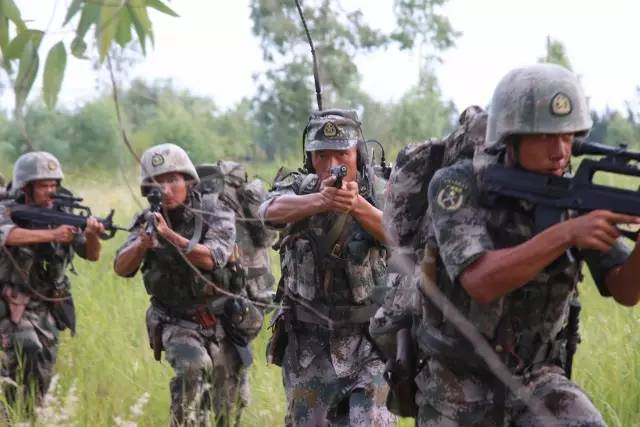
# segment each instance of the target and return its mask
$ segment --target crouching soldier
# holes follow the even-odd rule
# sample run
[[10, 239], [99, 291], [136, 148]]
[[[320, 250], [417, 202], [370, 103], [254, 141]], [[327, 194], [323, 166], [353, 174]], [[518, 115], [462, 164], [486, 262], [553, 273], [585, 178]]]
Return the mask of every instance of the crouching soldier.
[[[1, 286], [0, 315], [0, 342], [3, 351], [2, 362], [2, 375], [24, 386], [26, 402], [31, 411], [31, 403], [39, 404], [50, 384], [56, 359], [60, 331], [69, 328], [73, 334], [75, 330], [75, 314], [70, 292], [70, 283], [66, 273], [75, 253], [90, 261], [98, 260], [101, 247], [99, 236], [105, 229], [94, 217], [88, 217], [86, 227], [83, 232], [69, 225], [43, 227], [28, 221], [12, 220], [11, 211], [18, 207], [26, 206], [37, 208], [65, 210], [54, 205], [54, 194], [62, 191], [63, 172], [59, 161], [48, 152], [30, 152], [19, 157], [14, 166], [10, 198], [0, 203], [0, 282]], [[13, 403], [16, 397], [15, 388], [8, 388], [6, 394], [8, 402]]]
[[162, 350], [176, 373], [170, 384], [171, 400], [171, 426], [208, 425], [209, 408], [213, 406], [220, 425], [227, 422], [224, 401], [211, 402], [215, 371], [231, 369], [222, 366], [231, 359], [228, 355], [236, 351], [245, 365], [251, 363], [245, 331], [261, 321], [254, 308], [241, 299], [234, 298], [217, 291], [216, 286], [241, 295], [243, 285], [227, 269], [232, 269], [235, 237], [234, 213], [220, 202], [216, 193], [203, 194], [196, 188], [200, 180], [195, 168], [185, 151], [174, 144], [161, 144], [145, 151], [141, 159], [141, 193], [149, 199], [151, 207], [136, 218], [130, 237], [117, 252], [114, 267], [117, 274], [124, 277], [133, 277], [138, 269], [142, 270], [144, 285], [151, 298], [151, 305], [147, 311], [146, 319], [150, 342], [158, 361]]

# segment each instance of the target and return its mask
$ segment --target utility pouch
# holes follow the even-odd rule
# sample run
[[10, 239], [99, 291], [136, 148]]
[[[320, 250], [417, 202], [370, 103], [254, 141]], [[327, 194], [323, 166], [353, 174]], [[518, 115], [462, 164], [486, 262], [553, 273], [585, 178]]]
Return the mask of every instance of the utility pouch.
[[69, 327], [72, 336], [75, 336], [76, 326], [75, 306], [71, 294], [63, 290], [54, 292], [54, 298], [59, 298], [60, 300], [53, 302], [51, 308], [52, 315], [59, 330], [64, 330]]
[[281, 310], [274, 315], [269, 328], [273, 332], [267, 343], [266, 352], [267, 363], [282, 367], [285, 352], [288, 341], [288, 334], [286, 328], [285, 317], [284, 312]]

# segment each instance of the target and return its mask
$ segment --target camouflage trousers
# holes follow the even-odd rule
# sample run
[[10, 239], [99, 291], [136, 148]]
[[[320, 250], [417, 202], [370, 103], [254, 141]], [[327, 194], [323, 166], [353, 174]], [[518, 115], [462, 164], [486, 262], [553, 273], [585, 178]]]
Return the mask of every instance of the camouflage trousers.
[[[0, 341], [2, 346], [1, 367], [2, 376], [10, 378], [17, 383], [19, 387], [24, 387], [24, 395], [28, 407], [33, 400], [36, 405], [40, 404], [49, 387], [52, 378], [57, 355], [59, 330], [49, 309], [40, 303], [30, 303], [16, 325], [8, 316], [0, 320]], [[16, 388], [12, 385], [3, 387], [9, 404], [16, 400]]]
[[[224, 336], [224, 332], [220, 324], [209, 334], [205, 335], [198, 328], [186, 327], [185, 324], [162, 323], [162, 345], [165, 352], [165, 357], [174, 370], [175, 375], [170, 382], [171, 404], [170, 426], [208, 426], [211, 409], [215, 412], [217, 425], [222, 426], [233, 425], [232, 419], [238, 419], [243, 408], [248, 405], [250, 396], [247, 369], [242, 367], [234, 347]], [[161, 321], [162, 315], [153, 306], [147, 312], [147, 327], [151, 331], [156, 324]]]
[[286, 426], [306, 427], [325, 426], [395, 426], [396, 418], [387, 409], [385, 404], [388, 388], [383, 378], [384, 364], [377, 358], [366, 359], [356, 371], [346, 376], [339, 376], [334, 367], [327, 347], [316, 355], [309, 366], [301, 368], [295, 349], [289, 344], [285, 351], [283, 363], [283, 382], [288, 402], [287, 415], [285, 421]]
[[430, 360], [415, 379], [419, 389], [416, 398], [419, 409], [416, 424], [421, 427], [455, 427], [459, 426], [480, 427], [494, 427], [509, 426], [528, 427], [541, 426], [558, 427], [562, 426], [581, 427], [598, 427], [606, 425], [601, 415], [587, 396], [578, 386], [565, 377], [561, 369], [555, 366], [546, 366], [535, 370], [525, 376], [518, 377], [533, 396], [546, 407], [546, 413], [535, 413], [526, 405], [505, 390], [504, 399], [500, 398], [501, 393], [495, 383], [491, 384], [475, 375], [459, 375], [435, 360]]

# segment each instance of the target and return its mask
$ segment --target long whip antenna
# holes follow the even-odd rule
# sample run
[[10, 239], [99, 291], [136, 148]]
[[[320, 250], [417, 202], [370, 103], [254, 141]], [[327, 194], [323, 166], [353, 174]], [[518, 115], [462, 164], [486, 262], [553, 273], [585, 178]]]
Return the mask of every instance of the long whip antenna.
[[304, 28], [308, 42], [310, 46], [313, 62], [313, 73], [314, 77], [316, 98], [319, 111], [323, 110], [322, 99], [322, 91], [319, 78], [318, 63], [314, 46], [303, 12], [300, 4], [299, 0], [295, 0], [295, 3]]

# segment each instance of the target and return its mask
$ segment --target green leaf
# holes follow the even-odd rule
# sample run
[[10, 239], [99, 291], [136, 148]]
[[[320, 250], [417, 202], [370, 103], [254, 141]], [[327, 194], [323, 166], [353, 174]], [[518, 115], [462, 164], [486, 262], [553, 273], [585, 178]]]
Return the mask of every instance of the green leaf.
[[65, 67], [66, 67], [67, 55], [64, 43], [61, 41], [52, 47], [48, 54], [45, 64], [43, 79], [43, 95], [46, 106], [50, 109], [54, 108], [57, 102], [58, 95], [60, 91], [64, 75]]
[[94, 3], [88, 2], [84, 5], [81, 16], [76, 32], [76, 36], [80, 38], [84, 39], [85, 36], [91, 25], [97, 23], [98, 19], [100, 15], [100, 7]]
[[76, 37], [75, 37], [72, 42], [70, 47], [72, 55], [79, 59], [88, 59], [85, 55], [86, 49], [87, 49], [87, 45], [82, 38]]
[[16, 5], [13, 0], [0, 0], [0, 16], [5, 16], [15, 24], [19, 31], [26, 29], [24, 22], [21, 17], [20, 11]]
[[137, 19], [133, 12], [132, 7], [127, 8], [129, 15], [130, 19], [133, 24], [139, 40], [140, 41], [140, 45], [144, 54], [146, 55], [146, 44], [145, 42], [147, 34], [146, 30], [143, 27]]
[[122, 47], [124, 47], [132, 40], [131, 27], [131, 21], [129, 13], [126, 10], [121, 13], [118, 23], [117, 31], [115, 37], [116, 42]]
[[19, 68], [15, 83], [15, 98], [16, 96], [15, 106], [16, 112], [21, 112], [28, 95], [32, 87], [36, 77], [39, 65], [39, 58], [35, 47], [32, 41], [29, 41], [25, 46], [19, 61]]
[[159, 0], [147, 0], [147, 5], [161, 12], [174, 17], [179, 17], [179, 15], [165, 4]]
[[73, 0], [67, 11], [67, 13], [64, 21], [63, 26], [66, 26], [69, 22], [78, 12], [81, 8], [84, 2], [84, 0]]
[[11, 40], [5, 51], [5, 58], [9, 60], [20, 58], [28, 42], [32, 42], [36, 51], [39, 47], [44, 34], [42, 31], [36, 30], [24, 30], [16, 35], [13, 40]]
[[118, 26], [118, 22], [121, 15], [123, 15], [119, 13], [123, 10], [121, 5], [110, 5], [106, 4], [100, 7], [100, 12], [99, 23], [96, 29], [96, 38], [98, 42], [100, 58], [100, 62], [103, 62], [107, 55], [111, 46], [111, 44], [115, 36]]

